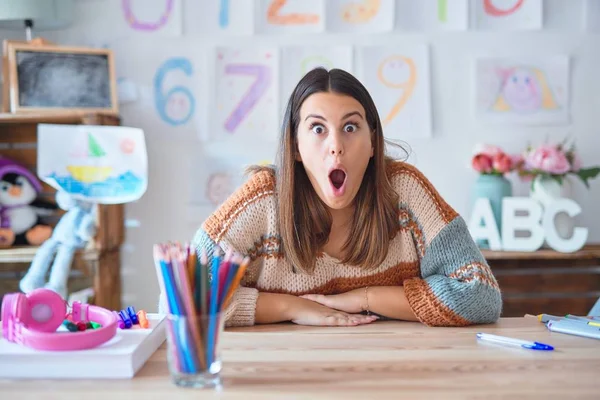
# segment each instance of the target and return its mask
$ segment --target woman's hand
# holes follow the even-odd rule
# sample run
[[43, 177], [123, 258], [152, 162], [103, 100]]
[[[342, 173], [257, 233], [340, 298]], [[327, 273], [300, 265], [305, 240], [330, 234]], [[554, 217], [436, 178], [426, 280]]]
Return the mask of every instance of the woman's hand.
[[366, 305], [365, 288], [357, 289], [344, 293], [336, 295], [329, 295], [309, 294], [300, 296], [300, 297], [320, 304], [329, 308], [330, 308], [348, 313], [359, 313], [365, 310]]
[[295, 302], [289, 309], [289, 320], [300, 325], [323, 326], [353, 326], [371, 323], [379, 318], [373, 315], [369, 316], [349, 313], [332, 309], [316, 302], [306, 299], [298, 298], [299, 301]]

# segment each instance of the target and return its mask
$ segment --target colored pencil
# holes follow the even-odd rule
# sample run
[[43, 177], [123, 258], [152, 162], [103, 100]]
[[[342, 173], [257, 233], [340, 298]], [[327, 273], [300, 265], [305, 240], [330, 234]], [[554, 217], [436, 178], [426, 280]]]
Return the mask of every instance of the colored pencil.
[[192, 373], [209, 369], [216, 360], [216, 352], [219, 339], [222, 313], [229, 303], [241, 281], [249, 260], [230, 250], [223, 255], [220, 248], [210, 249], [199, 248], [195, 250], [187, 243], [183, 245], [178, 243], [155, 244], [153, 253], [156, 271], [160, 289], [166, 298], [168, 313], [174, 316], [182, 316], [174, 323], [169, 325], [169, 340], [176, 348], [173, 353], [177, 368], [184, 373]]

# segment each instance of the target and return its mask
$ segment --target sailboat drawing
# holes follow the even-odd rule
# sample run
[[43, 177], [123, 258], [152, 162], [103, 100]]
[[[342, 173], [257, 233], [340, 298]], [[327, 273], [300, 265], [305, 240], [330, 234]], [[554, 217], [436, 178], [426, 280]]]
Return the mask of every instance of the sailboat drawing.
[[87, 183], [103, 182], [107, 179], [113, 170], [112, 166], [104, 166], [100, 165], [104, 161], [106, 154], [105, 150], [101, 147], [97, 140], [88, 132], [86, 139], [79, 144], [75, 151], [70, 154], [72, 158], [77, 160], [77, 162], [67, 166], [67, 170], [71, 173], [72, 177], [80, 182]]

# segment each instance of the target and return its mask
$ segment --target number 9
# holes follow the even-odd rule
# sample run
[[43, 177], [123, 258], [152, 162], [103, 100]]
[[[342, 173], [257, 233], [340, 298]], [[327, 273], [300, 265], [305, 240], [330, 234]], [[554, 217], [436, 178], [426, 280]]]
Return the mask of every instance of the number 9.
[[[188, 88], [181, 86], [177, 86], [170, 89], [165, 95], [162, 90], [162, 85], [166, 74], [173, 69], [181, 69], [186, 75], [191, 76], [193, 72], [192, 64], [187, 58], [171, 58], [162, 64], [156, 72], [154, 80], [154, 88], [155, 104], [160, 117], [166, 122], [171, 125], [176, 126], [185, 124], [192, 117], [195, 107], [195, 99], [192, 93]], [[167, 108], [170, 101], [173, 101], [176, 94], [181, 94], [186, 97], [189, 102], [189, 108], [186, 114], [178, 117], [169, 115]]]

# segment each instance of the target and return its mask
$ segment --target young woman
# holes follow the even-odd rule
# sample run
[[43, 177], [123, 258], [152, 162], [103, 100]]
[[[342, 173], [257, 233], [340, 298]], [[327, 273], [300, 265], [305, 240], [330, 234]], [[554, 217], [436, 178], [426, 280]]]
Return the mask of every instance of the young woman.
[[386, 157], [383, 130], [374, 102], [363, 85], [353, 75], [338, 69], [315, 69], [304, 76], [295, 89], [288, 103], [275, 167], [255, 168], [249, 180], [205, 221], [193, 240], [199, 252], [205, 249], [211, 258], [215, 246], [250, 256], [252, 260], [226, 314], [226, 326], [236, 326], [290, 321], [307, 325], [357, 325], [373, 322], [380, 316], [397, 320], [420, 321], [431, 326], [458, 326], [493, 322], [500, 317], [502, 302], [499, 287], [488, 265], [471, 238], [464, 220], [445, 202], [427, 179], [411, 165]]

